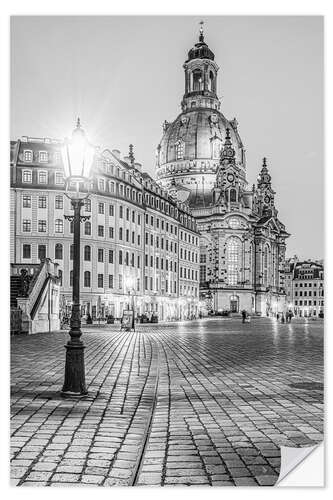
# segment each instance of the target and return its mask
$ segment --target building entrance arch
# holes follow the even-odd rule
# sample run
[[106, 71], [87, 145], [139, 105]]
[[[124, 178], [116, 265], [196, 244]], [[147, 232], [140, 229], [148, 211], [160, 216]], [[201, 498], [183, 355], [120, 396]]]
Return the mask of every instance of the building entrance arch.
[[234, 295], [230, 297], [230, 309], [231, 313], [238, 313], [239, 311], [239, 297], [235, 295]]

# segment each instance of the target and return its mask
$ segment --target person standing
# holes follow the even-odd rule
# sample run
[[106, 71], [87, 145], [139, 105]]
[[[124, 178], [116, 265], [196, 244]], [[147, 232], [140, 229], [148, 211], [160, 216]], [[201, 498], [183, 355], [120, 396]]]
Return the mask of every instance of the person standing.
[[246, 318], [247, 314], [245, 310], [242, 310], [242, 323], [245, 323]]

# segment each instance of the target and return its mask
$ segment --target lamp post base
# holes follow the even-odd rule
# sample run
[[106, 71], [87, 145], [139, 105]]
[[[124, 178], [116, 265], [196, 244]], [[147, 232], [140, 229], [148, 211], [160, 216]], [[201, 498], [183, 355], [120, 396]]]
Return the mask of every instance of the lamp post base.
[[71, 343], [70, 340], [66, 346], [65, 378], [63, 387], [61, 393], [62, 397], [82, 397], [87, 395], [88, 393], [85, 382], [84, 353], [84, 349], [85, 347], [82, 342], [78, 343]]

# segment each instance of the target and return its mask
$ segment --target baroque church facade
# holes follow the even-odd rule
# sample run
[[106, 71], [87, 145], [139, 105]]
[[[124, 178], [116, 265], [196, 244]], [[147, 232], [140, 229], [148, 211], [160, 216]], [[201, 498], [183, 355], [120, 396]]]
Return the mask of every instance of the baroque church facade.
[[284, 279], [284, 269], [287, 233], [284, 225], [280, 222], [275, 204], [275, 193], [272, 186], [266, 158], [263, 159], [256, 185], [249, 187], [247, 182], [245, 149], [239, 134], [237, 119], [227, 120], [221, 112], [221, 103], [217, 94], [217, 77], [219, 68], [213, 53], [205, 42], [201, 26], [199, 40], [189, 52], [184, 66], [185, 76], [185, 91], [181, 104], [182, 111], [173, 122], [163, 122], [163, 135], [156, 152], [156, 179], [171, 195], [189, 206], [200, 230], [200, 291], [201, 305], [209, 311], [219, 312], [230, 311], [236, 313], [245, 310], [251, 314], [268, 315], [284, 312], [287, 306]]

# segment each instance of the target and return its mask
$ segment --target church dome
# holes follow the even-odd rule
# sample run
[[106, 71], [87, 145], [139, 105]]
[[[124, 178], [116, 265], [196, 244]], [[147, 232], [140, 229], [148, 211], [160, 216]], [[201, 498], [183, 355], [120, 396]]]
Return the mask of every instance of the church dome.
[[[216, 174], [220, 158], [220, 152], [223, 146], [227, 134], [226, 130], [229, 129], [232, 144], [235, 151], [236, 164], [241, 167], [245, 175], [245, 156], [242, 142], [237, 130], [237, 120], [228, 121], [220, 111], [210, 108], [198, 107], [181, 113], [174, 122], [164, 124], [164, 133], [157, 149], [157, 160], [156, 171], [157, 179], [164, 187], [168, 188], [173, 180], [192, 191], [199, 191], [209, 194], [213, 188], [216, 180]], [[189, 201], [197, 198], [189, 195]]]
[[158, 162], [160, 167], [171, 162], [201, 160], [218, 160], [221, 147], [224, 142], [226, 135], [226, 128], [230, 129], [231, 140], [236, 152], [236, 158], [240, 163], [242, 160], [242, 143], [236, 127], [236, 121], [228, 121], [220, 111], [208, 108], [195, 108], [181, 113], [173, 123], [164, 123], [164, 133], [158, 148]]
[[[230, 128], [230, 136], [235, 153], [236, 164], [241, 170], [245, 180], [245, 154], [241, 139], [238, 133], [236, 119], [228, 121], [220, 111], [221, 104], [217, 94], [217, 80], [218, 66], [214, 60], [214, 55], [204, 41], [202, 27], [200, 31], [199, 42], [188, 52], [188, 60], [184, 63], [185, 81], [185, 92], [181, 103], [182, 111], [173, 122], [163, 122], [163, 136], [157, 148], [156, 159], [156, 173], [157, 179], [164, 188], [169, 189], [174, 178], [177, 185], [182, 185], [190, 191], [210, 193], [214, 187], [221, 150], [227, 134], [225, 129]], [[189, 195], [189, 200], [197, 198]]]

